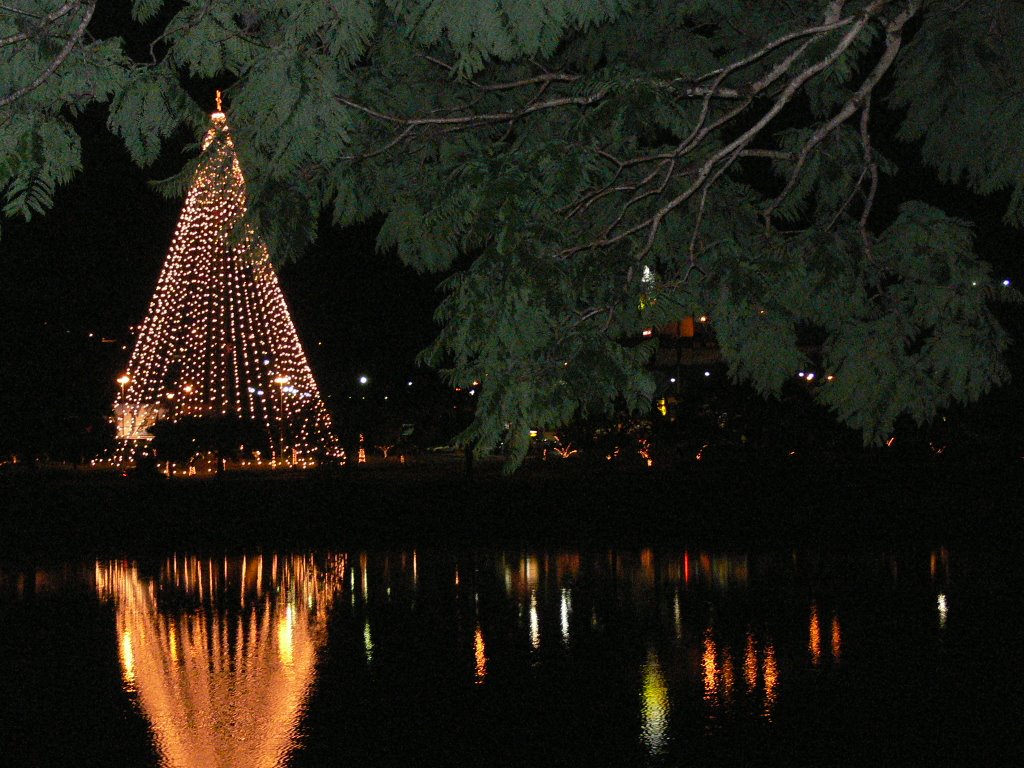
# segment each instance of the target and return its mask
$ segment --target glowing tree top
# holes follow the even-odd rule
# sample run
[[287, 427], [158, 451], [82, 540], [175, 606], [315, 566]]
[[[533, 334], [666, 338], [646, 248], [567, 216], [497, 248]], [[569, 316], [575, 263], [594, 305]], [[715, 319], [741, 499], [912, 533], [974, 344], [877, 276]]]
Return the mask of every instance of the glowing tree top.
[[141, 444], [152, 438], [150, 429], [159, 420], [216, 419], [227, 425], [234, 419], [263, 428], [273, 462], [306, 466], [321, 459], [343, 456], [293, 323], [267, 249], [257, 233], [240, 226], [247, 207], [245, 182], [220, 104], [220, 95], [203, 148], [208, 150], [197, 169], [145, 319], [141, 325], [115, 407], [118, 446], [117, 463], [122, 466], [133, 461]]

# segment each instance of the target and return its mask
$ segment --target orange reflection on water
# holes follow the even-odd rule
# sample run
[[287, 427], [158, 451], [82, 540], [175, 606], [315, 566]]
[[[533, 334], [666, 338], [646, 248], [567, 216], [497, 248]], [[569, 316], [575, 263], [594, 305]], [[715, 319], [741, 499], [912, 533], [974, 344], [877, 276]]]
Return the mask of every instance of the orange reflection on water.
[[483, 685], [487, 672], [487, 661], [484, 640], [481, 626], [477, 623], [474, 636], [474, 646], [475, 668], [474, 678], [477, 685]]
[[704, 635], [702, 659], [703, 681], [703, 695], [706, 702], [713, 705], [717, 700], [717, 681], [718, 677], [717, 656], [717, 648], [711, 630], [707, 629]]
[[831, 629], [831, 651], [833, 659], [838, 662], [841, 658], [842, 648], [841, 630], [838, 615], [833, 613]]
[[539, 578], [539, 570], [538, 559], [534, 556], [526, 556], [522, 562], [522, 567], [523, 577], [526, 585], [531, 588], [535, 588], [538, 584]]
[[719, 690], [722, 697], [728, 706], [733, 702], [733, 694], [736, 686], [734, 663], [728, 648], [723, 649], [722, 671]]
[[766, 645], [764, 652], [763, 674], [764, 684], [764, 715], [770, 719], [777, 700], [777, 690], [779, 673], [774, 646], [770, 643]]
[[560, 583], [569, 578], [575, 578], [578, 574], [580, 570], [581, 558], [579, 552], [562, 552], [557, 555], [556, 561], [557, 577]]
[[[742, 671], [738, 670], [740, 656], [734, 657], [729, 647], [716, 641], [710, 628], [705, 631], [701, 658], [703, 698], [709, 710], [709, 720], [713, 721], [720, 712], [730, 712], [736, 705], [738, 696], [756, 700], [760, 698], [762, 714], [770, 718], [776, 702], [779, 682], [779, 672], [775, 649], [771, 642], [762, 643], [752, 630], [747, 632], [742, 655]], [[740, 690], [740, 676], [745, 688]]]
[[122, 666], [123, 678], [126, 684], [126, 688], [134, 691], [135, 675], [134, 651], [133, 653], [131, 632], [125, 629], [121, 634], [120, 655]]
[[752, 632], [748, 632], [744, 660], [744, 677], [749, 691], [755, 691], [757, 684], [758, 668], [756, 652], [755, 639]]
[[930, 555], [929, 569], [931, 578], [934, 580], [938, 579], [945, 582], [949, 580], [949, 552], [944, 546], [932, 551]]
[[[100, 597], [114, 602], [123, 681], [151, 726], [161, 763], [165, 768], [282, 766], [298, 742], [298, 727], [315, 673], [316, 658], [326, 636], [326, 618], [345, 560], [336, 558], [320, 569], [308, 557], [275, 558], [269, 570], [242, 558], [213, 561], [187, 557], [167, 560], [156, 577], [142, 576], [137, 565], [123, 562], [100, 562], [95, 565], [95, 584]], [[264, 585], [261, 577], [270, 570], [277, 578]]]
[[653, 584], [655, 580], [654, 557], [653, 551], [648, 547], [640, 551], [640, 573], [644, 582], [648, 584]]
[[822, 655], [820, 623], [817, 605], [812, 602], [809, 623], [809, 634], [808, 649], [810, 653], [812, 663], [816, 666], [820, 664]]
[[281, 663], [287, 666], [291, 666], [294, 662], [294, 622], [293, 605], [288, 605], [278, 620], [278, 650]]
[[174, 625], [172, 624], [169, 628], [169, 649], [172, 662], [178, 662], [180, 658], [177, 635]]

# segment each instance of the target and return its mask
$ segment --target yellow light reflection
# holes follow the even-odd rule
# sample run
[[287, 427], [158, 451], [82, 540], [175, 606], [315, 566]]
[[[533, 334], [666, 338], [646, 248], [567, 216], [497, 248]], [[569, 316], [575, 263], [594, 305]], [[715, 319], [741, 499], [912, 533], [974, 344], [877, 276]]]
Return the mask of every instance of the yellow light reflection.
[[175, 663], [179, 661], [179, 650], [176, 630], [174, 624], [170, 623], [168, 627], [169, 639], [169, 649], [171, 660]]
[[289, 668], [294, 662], [294, 612], [292, 606], [288, 605], [283, 614], [279, 619], [277, 636], [279, 656], [282, 664]]
[[133, 690], [135, 681], [135, 664], [131, 633], [129, 630], [123, 630], [121, 637], [121, 642], [120, 646], [123, 676], [126, 686], [129, 690]]
[[367, 662], [373, 662], [374, 648], [369, 620], [367, 619], [364, 625], [364, 648]]
[[948, 611], [947, 602], [947, 597], [943, 592], [937, 595], [937, 606], [939, 621], [939, 625], [942, 630], [946, 627]]
[[646, 662], [641, 667], [642, 678], [641, 699], [641, 724], [640, 737], [643, 744], [651, 755], [659, 755], [665, 753], [668, 740], [668, 727], [670, 711], [670, 701], [668, 689], [656, 651], [652, 648], [648, 650]]
[[478, 624], [475, 631], [474, 638], [474, 646], [475, 668], [474, 679], [476, 685], [483, 685], [487, 672], [487, 661], [483, 636], [481, 626]]
[[317, 656], [326, 638], [326, 615], [339, 584], [331, 557], [322, 568], [306, 557], [275, 558], [276, 579], [261, 585], [256, 578], [270, 572], [242, 565], [241, 557], [213, 562], [190, 557], [169, 558], [155, 576], [142, 575], [136, 565], [122, 562], [99, 562], [95, 569], [96, 589], [101, 598], [113, 602], [124, 684], [151, 725], [161, 765], [165, 768], [206, 768], [213, 766], [273, 767], [283, 765], [298, 742], [298, 727], [315, 674]]

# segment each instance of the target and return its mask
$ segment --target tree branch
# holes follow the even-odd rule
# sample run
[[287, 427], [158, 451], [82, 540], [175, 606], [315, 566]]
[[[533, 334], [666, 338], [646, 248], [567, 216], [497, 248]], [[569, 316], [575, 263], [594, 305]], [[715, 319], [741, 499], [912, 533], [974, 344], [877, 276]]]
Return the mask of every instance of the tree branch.
[[832, 118], [822, 125], [805, 143], [799, 153], [793, 170], [784, 188], [763, 213], [766, 223], [770, 228], [770, 220], [772, 215], [796, 185], [800, 174], [812, 151], [854, 113], [861, 105], [865, 103], [882, 76], [888, 71], [900, 49], [902, 41], [901, 33], [904, 26], [915, 13], [921, 0], [912, 0], [903, 13], [898, 14], [886, 27], [886, 48], [874, 68], [855, 93]]
[[502, 112], [444, 117], [418, 117], [406, 118], [385, 113], [341, 96], [334, 97], [337, 101], [349, 107], [363, 112], [379, 120], [405, 126], [452, 126], [475, 127], [484, 125], [514, 121], [535, 112], [567, 106], [589, 106], [605, 98], [609, 94], [606, 88], [586, 96], [562, 97], [531, 103], [519, 110]]
[[871, 239], [867, 227], [868, 221], [873, 205], [878, 185], [879, 177], [877, 163], [874, 158], [873, 151], [870, 139], [869, 126], [870, 98], [865, 104], [862, 114], [860, 127], [864, 153], [865, 166], [870, 175], [870, 182], [869, 189], [859, 221], [859, 226], [864, 254], [870, 262], [873, 256]]
[[833, 64], [852, 44], [872, 17], [886, 4], [889, 0], [876, 0], [847, 31], [832, 51], [826, 56], [801, 71], [790, 80], [769, 109], [746, 131], [713, 154], [699, 167], [697, 177], [689, 187], [666, 203], [647, 219], [628, 228], [614, 237], [603, 237], [593, 242], [566, 249], [560, 254], [564, 257], [586, 250], [614, 245], [642, 231], [647, 230], [646, 243], [636, 258], [641, 258], [651, 250], [660, 225], [666, 215], [685, 202], [708, 180], [717, 165], [724, 160], [728, 167], [738, 155], [791, 100], [807, 81]]
[[40, 17], [17, 9], [0, 6], [0, 9], [7, 11], [24, 15], [38, 20], [38, 23], [32, 30], [12, 35], [5, 38], [0, 38], [0, 48], [28, 39], [42, 31], [52, 23], [81, 6], [81, 0], [71, 0], [48, 15]]
[[412, 133], [415, 126], [409, 126], [405, 127], [402, 131], [396, 133], [391, 140], [374, 150], [369, 151], [352, 155], [343, 156], [341, 159], [345, 161], [362, 161], [377, 156], [386, 152], [403, 141]]
[[[699, 80], [715, 77], [711, 86], [707, 88], [696, 124], [688, 136], [682, 140], [672, 152], [644, 156], [620, 162], [620, 170], [626, 166], [657, 160], [674, 160], [694, 149], [710, 134], [735, 118], [749, 107], [755, 97], [773, 84], [785, 74], [812, 43], [834, 30], [853, 23], [853, 17], [838, 19], [843, 2], [834, 2], [830, 7], [825, 23], [789, 34], [763, 47], [755, 53], [729, 65], [702, 76]], [[747, 97], [744, 102], [707, 125], [712, 98], [721, 91], [721, 84], [727, 76], [747, 66], [787, 43], [805, 37], [809, 38], [761, 77], [735, 93], [744, 93]], [[625, 191], [638, 188], [627, 185], [613, 188], [609, 185], [600, 190], [583, 196], [578, 203], [569, 206], [574, 213], [588, 208], [596, 201], [616, 191]], [[621, 221], [627, 209], [637, 201], [636, 195], [627, 203], [610, 228], [605, 230], [600, 240], [605, 240]], [[766, 154], [769, 150], [750, 150], [750, 156], [772, 156]], [[745, 152], [741, 152], [730, 157], [729, 165]], [[716, 173], [712, 179], [712, 183], [722, 174]], [[640, 196], [640, 200], [652, 195], [648, 193]], [[668, 178], [661, 186], [661, 192], [667, 184]], [[647, 184], [649, 177], [639, 185]], [[879, 0], [883, 4], [889, 0]]]
[[857, 195], [861, 190], [861, 186], [865, 178], [868, 174], [868, 168], [864, 166], [850, 194], [833, 216], [825, 228], [825, 231], [830, 231], [849, 207]]
[[14, 102], [37, 88], [56, 72], [79, 42], [95, 11], [96, 0], [93, 0], [85, 5], [86, 11], [82, 19], [67, 41], [65, 45], [46, 69], [30, 84], [13, 92], [7, 96], [0, 98], [0, 109]]
[[37, 14], [33, 13], [9, 6], [4, 5], [0, 5], [0, 10], [2, 10], [14, 14], [36, 19], [42, 18]]
[[805, 28], [785, 35], [772, 41], [754, 53], [738, 61], [721, 68], [708, 72], [696, 79], [696, 83], [716, 77], [719, 82], [727, 76], [760, 60], [778, 48], [796, 40], [806, 37], [814, 37], [838, 29], [851, 23], [854, 17], [838, 18], [843, 2], [833, 2], [827, 14], [825, 23], [812, 27]]

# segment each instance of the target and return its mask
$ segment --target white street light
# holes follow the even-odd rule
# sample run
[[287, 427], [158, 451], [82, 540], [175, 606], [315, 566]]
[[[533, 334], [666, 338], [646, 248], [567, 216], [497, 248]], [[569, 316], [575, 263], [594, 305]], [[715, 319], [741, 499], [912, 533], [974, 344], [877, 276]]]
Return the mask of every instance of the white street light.
[[116, 379], [116, 381], [120, 386], [121, 393], [120, 400], [120, 406], [121, 410], [120, 415], [120, 433], [119, 437], [125, 437], [126, 430], [125, 425], [127, 405], [125, 401], [125, 387], [130, 381], [130, 377], [125, 373]]
[[280, 407], [278, 413], [279, 441], [279, 449], [280, 459], [283, 465], [284, 459], [285, 439], [284, 430], [285, 408], [285, 398], [284, 387], [290, 383], [290, 377], [286, 375], [278, 375], [271, 381], [279, 387], [279, 398]]

